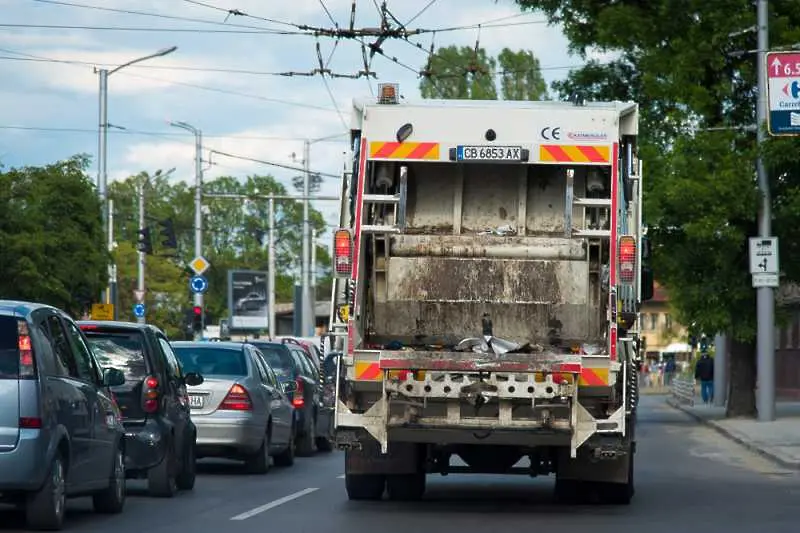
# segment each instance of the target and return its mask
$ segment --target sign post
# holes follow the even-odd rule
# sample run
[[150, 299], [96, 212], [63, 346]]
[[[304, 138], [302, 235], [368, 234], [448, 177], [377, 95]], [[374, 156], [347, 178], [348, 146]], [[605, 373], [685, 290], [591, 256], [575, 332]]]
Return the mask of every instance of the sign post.
[[765, 287], [777, 288], [779, 285], [779, 270], [778, 239], [774, 237], [763, 238], [759, 237], [754, 237], [749, 239], [750, 256], [750, 272], [752, 276], [752, 285], [754, 288]]
[[767, 52], [766, 58], [768, 103], [769, 107], [768, 118], [768, 131], [771, 136], [800, 136], [800, 52], [796, 51]]

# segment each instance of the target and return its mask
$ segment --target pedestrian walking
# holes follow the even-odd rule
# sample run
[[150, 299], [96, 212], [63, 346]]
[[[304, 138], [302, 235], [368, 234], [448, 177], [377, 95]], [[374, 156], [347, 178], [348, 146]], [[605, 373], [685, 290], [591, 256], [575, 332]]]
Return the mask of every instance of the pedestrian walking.
[[695, 371], [695, 379], [699, 380], [701, 385], [701, 396], [704, 404], [708, 404], [713, 401], [714, 391], [714, 385], [713, 381], [714, 377], [714, 364], [712, 359], [707, 352], [703, 352], [701, 358], [696, 362]]

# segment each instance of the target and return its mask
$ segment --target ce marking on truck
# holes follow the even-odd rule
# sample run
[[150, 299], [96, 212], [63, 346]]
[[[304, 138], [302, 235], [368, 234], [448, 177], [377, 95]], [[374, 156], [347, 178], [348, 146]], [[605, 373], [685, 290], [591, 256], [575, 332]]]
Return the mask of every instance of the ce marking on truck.
[[552, 127], [548, 126], [543, 128], [540, 132], [541, 137], [546, 140], [560, 140], [561, 131], [561, 127]]

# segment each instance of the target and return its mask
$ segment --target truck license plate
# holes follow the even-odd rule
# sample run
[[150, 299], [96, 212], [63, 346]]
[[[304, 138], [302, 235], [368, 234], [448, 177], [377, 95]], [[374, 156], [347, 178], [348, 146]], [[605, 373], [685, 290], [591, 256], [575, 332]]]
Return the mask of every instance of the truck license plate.
[[457, 148], [457, 161], [522, 161], [522, 146], [481, 146], [459, 145]]
[[199, 395], [190, 395], [189, 397], [190, 403], [190, 407], [193, 408], [202, 408], [204, 404], [204, 397]]

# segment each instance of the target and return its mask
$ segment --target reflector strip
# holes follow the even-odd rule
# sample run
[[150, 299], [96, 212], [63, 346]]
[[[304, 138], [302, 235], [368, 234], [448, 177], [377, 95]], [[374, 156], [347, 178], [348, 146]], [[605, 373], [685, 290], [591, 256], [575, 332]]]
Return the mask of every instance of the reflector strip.
[[606, 368], [583, 368], [580, 375], [579, 386], [608, 386], [609, 374], [609, 370]]
[[363, 362], [355, 361], [355, 379], [363, 381], [380, 381], [382, 378], [382, 372], [380, 367], [377, 362]]
[[540, 149], [539, 160], [545, 162], [564, 162], [587, 163], [610, 163], [610, 151], [608, 146], [567, 145], [540, 145]]
[[440, 147], [439, 143], [425, 142], [370, 142], [370, 159], [426, 160], [439, 160], [440, 156]]

